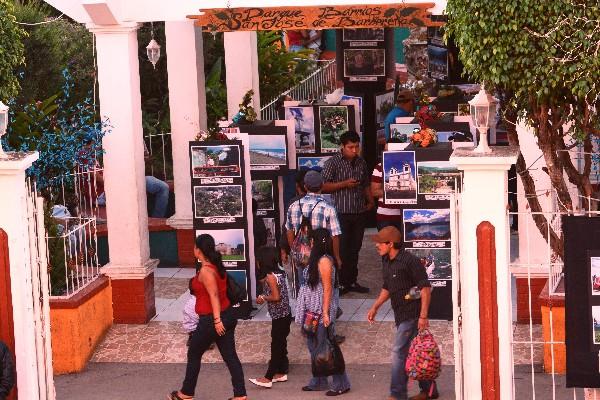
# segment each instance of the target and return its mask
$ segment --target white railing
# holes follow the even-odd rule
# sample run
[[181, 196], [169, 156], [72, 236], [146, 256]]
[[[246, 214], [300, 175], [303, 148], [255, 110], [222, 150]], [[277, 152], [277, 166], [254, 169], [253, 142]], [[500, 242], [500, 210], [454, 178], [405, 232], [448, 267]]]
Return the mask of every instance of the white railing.
[[261, 109], [260, 115], [262, 120], [274, 120], [278, 119], [278, 106], [282, 97], [289, 96], [291, 99], [303, 101], [318, 100], [323, 99], [325, 95], [330, 93], [336, 89], [336, 65], [335, 60], [329, 60], [321, 67], [315, 71], [295, 86], [284, 92], [279, 95]]

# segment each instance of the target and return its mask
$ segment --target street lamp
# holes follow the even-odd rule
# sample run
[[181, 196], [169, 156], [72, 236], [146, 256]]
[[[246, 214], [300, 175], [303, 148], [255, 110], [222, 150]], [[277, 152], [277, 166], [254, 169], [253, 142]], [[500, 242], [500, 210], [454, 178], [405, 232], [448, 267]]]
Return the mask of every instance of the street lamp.
[[497, 108], [498, 100], [484, 90], [486, 89], [483, 86], [479, 92], [472, 100], [468, 102], [470, 106], [470, 112], [473, 123], [476, 128], [480, 133], [478, 146], [474, 151], [478, 153], [491, 153], [492, 149], [488, 145], [487, 131], [490, 127], [490, 122], [495, 121], [495, 117]]
[[152, 64], [154, 69], [160, 57], [160, 51], [161, 47], [153, 38], [149, 43], [146, 48], [147, 52], [147, 56], [149, 60]]
[[1, 100], [0, 103], [0, 158], [6, 158], [7, 156], [2, 147], [2, 143], [1, 141], [2, 137], [6, 132], [8, 124], [8, 113], [9, 109]]

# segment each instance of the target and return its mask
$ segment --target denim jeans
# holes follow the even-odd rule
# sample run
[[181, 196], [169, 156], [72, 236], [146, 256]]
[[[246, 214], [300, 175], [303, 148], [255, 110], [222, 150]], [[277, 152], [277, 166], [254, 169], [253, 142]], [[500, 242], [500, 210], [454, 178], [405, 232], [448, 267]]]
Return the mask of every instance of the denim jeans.
[[[328, 390], [337, 391], [343, 391], [351, 387], [347, 374], [344, 372], [343, 374], [335, 375], [331, 375], [332, 381], [330, 385], [328, 381], [328, 377], [312, 377], [308, 385], [311, 390], [320, 391]], [[311, 355], [315, 352], [319, 342], [327, 337], [327, 329], [323, 324], [319, 324], [316, 334], [307, 337], [307, 346]]]
[[[235, 397], [241, 397], [246, 395], [244, 376], [242, 366], [237, 354], [235, 346], [235, 328], [237, 324], [237, 320], [231, 307], [221, 313], [221, 319], [226, 329], [225, 335], [219, 336], [216, 332], [212, 315], [200, 317], [198, 325], [196, 329], [192, 334], [188, 350], [186, 372], [181, 391], [185, 395], [194, 396], [201, 365], [201, 359], [204, 353], [214, 341], [215, 342], [222, 357], [229, 370], [231, 376], [231, 380]], [[215, 384], [209, 382], [208, 386]]]
[[[407, 389], [408, 377], [405, 370], [406, 361], [410, 345], [413, 339], [418, 334], [418, 319], [412, 319], [401, 322], [397, 327], [397, 330], [392, 348], [391, 358], [392, 366], [392, 372], [390, 392], [392, 398], [403, 400], [407, 400]], [[419, 381], [419, 386], [422, 391], [428, 391], [433, 381]]]
[[289, 363], [287, 347], [287, 338], [290, 332], [290, 326], [292, 321], [291, 314], [285, 317], [272, 320], [271, 339], [271, 356], [265, 378], [272, 380], [275, 374], [287, 374], [289, 369]]
[[146, 188], [146, 193], [154, 195], [154, 206], [152, 212], [150, 213], [150, 217], [159, 218], [164, 218], [166, 213], [169, 199], [169, 188], [168, 184], [152, 176], [145, 176]]

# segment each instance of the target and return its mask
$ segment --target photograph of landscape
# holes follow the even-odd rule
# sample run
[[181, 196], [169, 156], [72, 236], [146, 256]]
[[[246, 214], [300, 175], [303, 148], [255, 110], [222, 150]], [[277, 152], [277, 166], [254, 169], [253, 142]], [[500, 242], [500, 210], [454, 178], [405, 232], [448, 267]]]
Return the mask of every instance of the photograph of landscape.
[[340, 145], [339, 137], [349, 129], [348, 120], [348, 107], [344, 106], [320, 106], [319, 110], [320, 132], [321, 152], [338, 152]]
[[[249, 292], [247, 286], [247, 275], [246, 270], [227, 270], [227, 272], [228, 276], [236, 281], [239, 285], [245, 289], [247, 293]], [[249, 297], [247, 297], [243, 300], [247, 301]]]
[[295, 122], [295, 132], [296, 148], [297, 152], [315, 153], [314, 111], [313, 106], [309, 107], [285, 107], [285, 119], [293, 119]]
[[600, 344], [600, 306], [592, 306], [592, 312], [593, 322], [592, 327], [593, 331], [592, 333], [593, 339], [593, 343], [596, 344]]
[[277, 246], [276, 235], [276, 228], [275, 219], [273, 218], [263, 218], [263, 221], [265, 225], [267, 232], [267, 241], [266, 245], [268, 246], [275, 247]]
[[273, 187], [273, 182], [270, 180], [252, 180], [252, 196], [256, 201], [258, 205], [258, 210], [274, 210]]
[[418, 184], [418, 194], [450, 194], [455, 190], [455, 186], [460, 180], [460, 173], [454, 164], [447, 161], [431, 161], [427, 162], [420, 162], [417, 164]]
[[223, 186], [194, 186], [195, 218], [216, 217], [243, 217], [242, 185], [225, 185]]
[[246, 261], [245, 252], [245, 238], [244, 229], [225, 229], [223, 230], [196, 230], [196, 237], [201, 234], [209, 234], [214, 238], [216, 246], [215, 245], [216, 250], [220, 252], [224, 261]]
[[395, 123], [390, 125], [390, 138], [396, 138], [400, 139], [404, 143], [409, 142], [415, 130], [420, 130], [420, 124], [407, 124]]
[[249, 135], [250, 165], [287, 165], [287, 155], [286, 136], [282, 134], [280, 135]]
[[191, 146], [192, 172], [192, 176], [196, 179], [200, 178], [221, 177], [241, 177], [240, 160], [240, 155], [239, 146], [235, 145], [220, 145], [216, 146]]
[[600, 295], [600, 257], [590, 257], [590, 268], [591, 282], [592, 290], [591, 292], [593, 296]]
[[447, 248], [407, 248], [406, 251], [414, 255], [419, 259], [426, 270], [429, 280], [452, 280], [451, 255], [451, 249]]
[[382, 164], [384, 173], [384, 200], [385, 204], [416, 204], [417, 200], [417, 187], [415, 161], [415, 151], [387, 151], [383, 153], [383, 160]]
[[325, 162], [332, 156], [323, 156], [319, 157], [298, 157], [298, 169], [311, 169], [317, 167], [323, 169]]
[[404, 237], [405, 242], [424, 241], [448, 241], [451, 239], [450, 224], [450, 209], [403, 209]]

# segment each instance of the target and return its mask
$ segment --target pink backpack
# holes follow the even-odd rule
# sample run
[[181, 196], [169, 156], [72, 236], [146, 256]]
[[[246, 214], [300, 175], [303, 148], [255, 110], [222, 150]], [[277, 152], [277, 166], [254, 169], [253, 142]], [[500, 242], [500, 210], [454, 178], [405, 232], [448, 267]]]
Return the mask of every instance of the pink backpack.
[[419, 332], [417, 336], [413, 340], [410, 346], [405, 368], [408, 377], [417, 380], [434, 380], [440, 375], [441, 369], [441, 357], [439, 348], [430, 331], [426, 329]]

